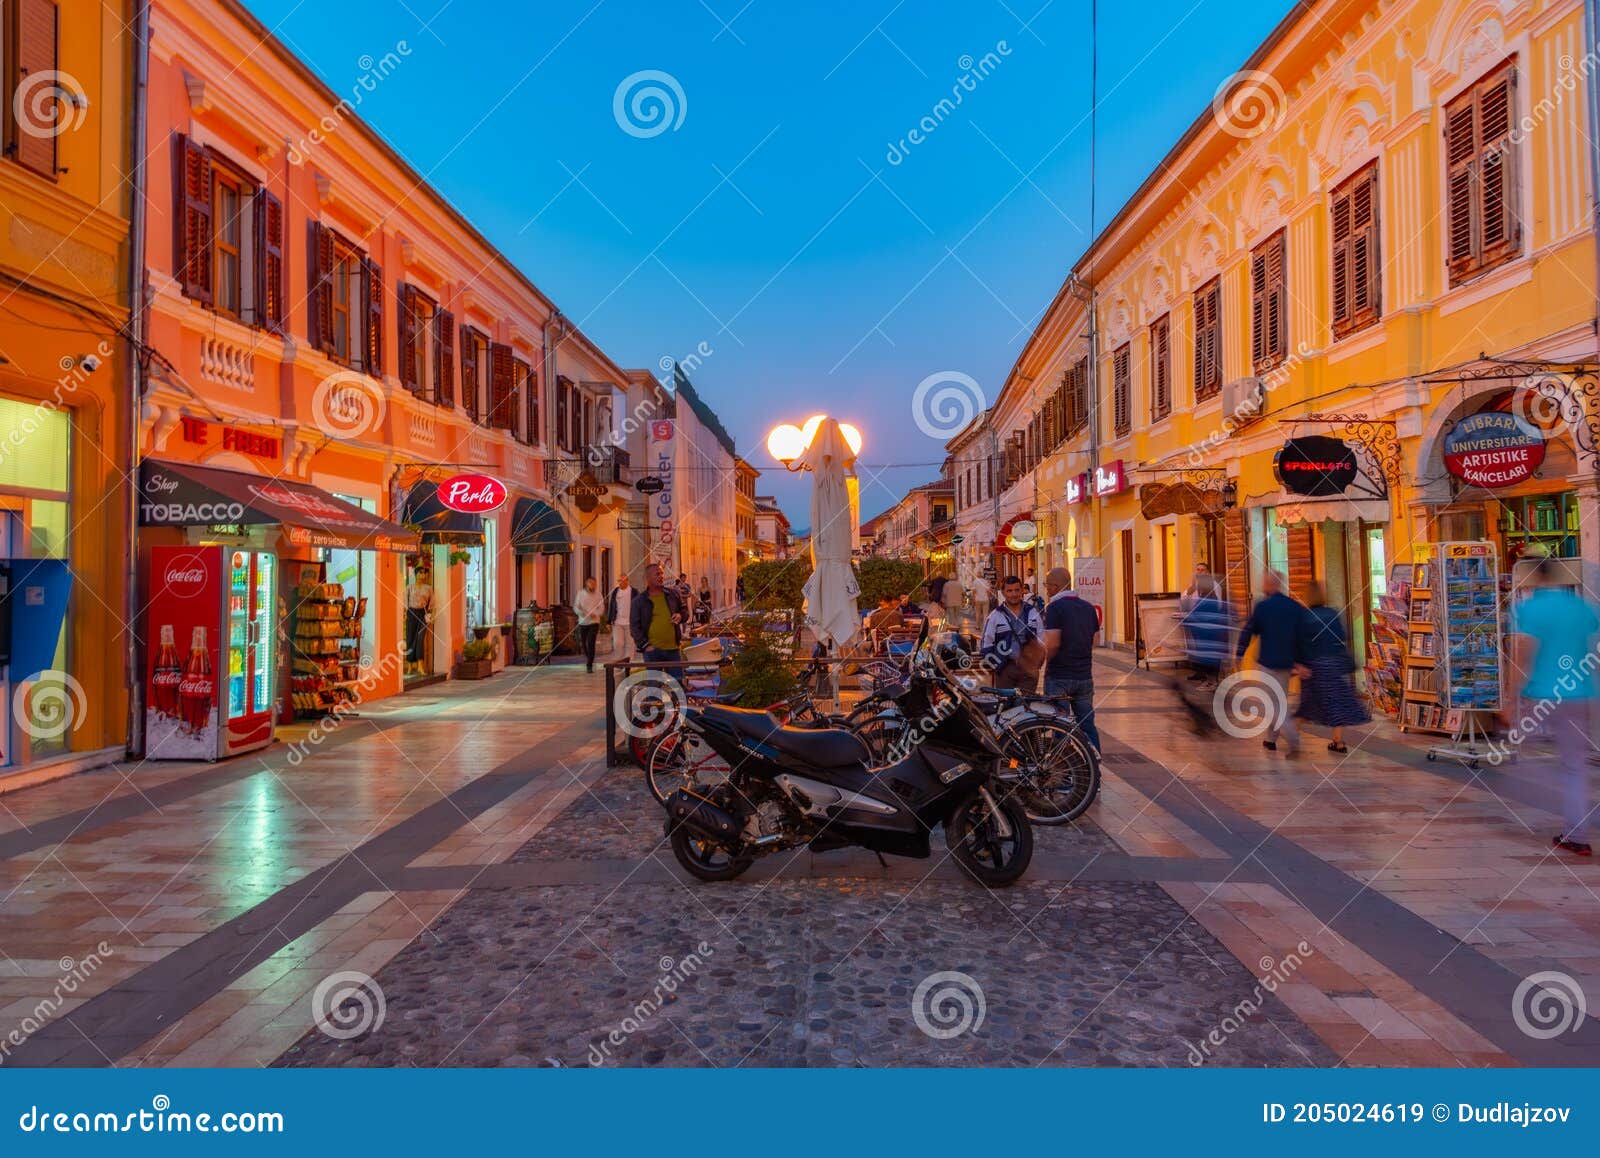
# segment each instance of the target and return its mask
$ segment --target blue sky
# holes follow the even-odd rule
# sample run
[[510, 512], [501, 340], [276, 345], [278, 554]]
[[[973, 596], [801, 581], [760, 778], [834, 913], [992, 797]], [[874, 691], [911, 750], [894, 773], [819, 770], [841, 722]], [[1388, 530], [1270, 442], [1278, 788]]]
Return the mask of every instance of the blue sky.
[[[807, 0], [614, 0], [537, 4], [487, 0], [246, 0], [336, 91], [349, 92], [374, 60], [406, 43], [402, 64], [362, 101], [361, 113], [623, 366], [648, 366], [709, 347], [692, 379], [799, 526], [807, 521], [807, 487], [767, 460], [763, 437], [772, 424], [823, 410], [864, 428], [863, 514], [877, 513], [910, 486], [936, 476], [943, 446], [911, 422], [910, 397], [925, 376], [948, 370], [971, 375], [991, 402], [1027, 336], [1091, 234], [1089, 185], [1090, 29], [1088, 0]], [[1100, 5], [1097, 224], [1102, 226], [1289, 8], [1287, 0], [1155, 1]], [[681, 122], [651, 137], [619, 128], [613, 100], [623, 79], [646, 69], [668, 73], [682, 92]], [[908, 140], [917, 122], [958, 89], [963, 98], [919, 144]]]

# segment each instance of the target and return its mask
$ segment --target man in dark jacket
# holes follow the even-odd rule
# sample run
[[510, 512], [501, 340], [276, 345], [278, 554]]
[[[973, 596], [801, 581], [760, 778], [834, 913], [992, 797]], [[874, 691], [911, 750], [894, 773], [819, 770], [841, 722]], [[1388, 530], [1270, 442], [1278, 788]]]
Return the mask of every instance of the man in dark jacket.
[[635, 594], [632, 607], [631, 626], [634, 642], [646, 664], [677, 661], [681, 660], [680, 643], [680, 627], [685, 621], [685, 604], [675, 589], [665, 587], [663, 569], [652, 563], [646, 570], [646, 588]]
[[1274, 718], [1263, 744], [1268, 751], [1276, 751], [1279, 734], [1288, 742], [1288, 755], [1299, 755], [1300, 737], [1288, 705], [1288, 687], [1295, 668], [1305, 662], [1303, 628], [1307, 612], [1304, 606], [1284, 592], [1285, 582], [1281, 574], [1269, 569], [1262, 578], [1263, 598], [1256, 603], [1240, 634], [1236, 649], [1236, 658], [1243, 658], [1252, 639], [1258, 640], [1257, 665], [1263, 676], [1274, 685]]

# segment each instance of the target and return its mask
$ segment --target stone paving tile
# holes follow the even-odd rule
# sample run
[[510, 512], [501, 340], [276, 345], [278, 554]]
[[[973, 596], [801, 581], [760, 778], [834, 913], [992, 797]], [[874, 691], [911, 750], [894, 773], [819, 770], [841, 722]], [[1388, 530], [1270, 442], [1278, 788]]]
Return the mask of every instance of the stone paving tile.
[[[387, 1005], [378, 1030], [344, 1042], [312, 1030], [279, 1060], [280, 1065], [499, 1065], [868, 1066], [899, 1065], [1186, 1065], [1191, 1052], [1241, 1001], [1258, 1000], [1261, 1008], [1214, 1050], [1214, 1065], [1329, 1065], [1337, 1058], [1156, 886], [1139, 883], [1020, 886], [995, 895], [965, 883], [928, 884], [910, 891], [818, 880], [778, 881], [758, 889], [745, 886], [645, 886], [606, 892], [584, 888], [476, 891], [443, 915], [427, 938], [410, 947], [376, 975]], [[963, 993], [974, 1025], [943, 1040], [919, 1029], [913, 1001], [920, 982], [942, 972], [960, 972], [926, 1015], [936, 1031], [959, 1026]], [[981, 990], [984, 1020], [976, 1025], [976, 1000]]]

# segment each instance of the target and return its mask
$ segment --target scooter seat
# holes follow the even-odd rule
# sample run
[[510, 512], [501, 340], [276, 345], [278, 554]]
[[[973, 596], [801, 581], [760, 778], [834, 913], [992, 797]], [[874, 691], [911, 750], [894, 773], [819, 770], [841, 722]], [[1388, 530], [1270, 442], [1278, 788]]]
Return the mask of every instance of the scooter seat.
[[760, 743], [765, 743], [803, 762], [819, 768], [831, 768], [870, 763], [870, 754], [865, 744], [853, 733], [844, 729], [797, 728], [781, 725], [769, 712], [709, 705], [700, 711], [707, 722], [724, 727]]

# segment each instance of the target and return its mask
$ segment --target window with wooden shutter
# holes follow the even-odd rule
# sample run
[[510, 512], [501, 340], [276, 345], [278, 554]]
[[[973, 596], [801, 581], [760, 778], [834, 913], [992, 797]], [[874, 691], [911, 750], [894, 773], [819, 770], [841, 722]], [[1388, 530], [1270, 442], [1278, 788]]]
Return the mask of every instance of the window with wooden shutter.
[[213, 176], [210, 158], [205, 149], [182, 134], [175, 137], [174, 271], [183, 295], [207, 305], [213, 302], [213, 265], [212, 248]]
[[375, 378], [382, 378], [384, 371], [384, 312], [382, 268], [375, 262], [364, 256], [360, 260], [361, 277], [365, 319], [362, 365], [366, 373]]
[[1112, 379], [1113, 401], [1113, 433], [1118, 436], [1125, 435], [1131, 432], [1131, 343], [1125, 343], [1113, 353]]
[[532, 364], [517, 358], [515, 365], [515, 374], [519, 396], [523, 401], [523, 416], [524, 424], [522, 441], [530, 445], [538, 444], [541, 440], [539, 395], [537, 378]]
[[456, 332], [453, 314], [449, 310], [439, 309], [433, 316], [435, 371], [435, 393], [434, 400], [438, 405], [453, 408], [455, 404], [455, 338]]
[[1194, 328], [1194, 392], [1196, 403], [1211, 398], [1220, 392], [1222, 359], [1220, 317], [1220, 278], [1214, 278], [1195, 292], [1193, 296]]
[[481, 421], [482, 416], [481, 379], [486, 369], [480, 360], [480, 334], [473, 326], [463, 323], [460, 328], [461, 386], [461, 406], [474, 422]]
[[1171, 375], [1170, 314], [1157, 319], [1149, 328], [1149, 341], [1151, 408], [1152, 420], [1159, 421], [1171, 413]]
[[1252, 365], [1257, 374], [1271, 370], [1282, 363], [1286, 355], [1286, 234], [1281, 230], [1252, 251], [1250, 264], [1252, 307]]
[[1374, 161], [1333, 190], [1330, 200], [1331, 233], [1332, 329], [1335, 338], [1341, 338], [1376, 321], [1380, 312], [1379, 278], [1381, 264], [1379, 246], [1377, 196], [1377, 167]]
[[286, 316], [284, 248], [285, 222], [282, 202], [264, 188], [257, 188], [253, 198], [254, 230], [256, 244], [254, 322], [273, 333], [284, 333]]
[[517, 424], [517, 397], [514, 355], [511, 346], [499, 343], [492, 343], [489, 348], [491, 402], [490, 427], [514, 432]]
[[1071, 428], [1075, 432], [1086, 427], [1090, 419], [1089, 406], [1089, 379], [1090, 369], [1088, 360], [1085, 356], [1074, 366], [1070, 392]]
[[1516, 210], [1516, 145], [1512, 132], [1515, 115], [1516, 72], [1515, 59], [1507, 60], [1448, 104], [1445, 111], [1445, 151], [1447, 174], [1447, 258], [1452, 284], [1476, 275], [1509, 260], [1520, 252], [1520, 225]]
[[308, 337], [312, 347], [328, 354], [334, 354], [334, 308], [335, 246], [334, 233], [315, 220], [308, 222], [308, 261], [307, 272], [309, 310]]
[[63, 126], [62, 118], [76, 114], [64, 104], [70, 98], [54, 78], [59, 71], [59, 12], [55, 0], [11, 0], [0, 8], [0, 18], [12, 21], [6, 30], [10, 51], [4, 92], [8, 131], [5, 152], [20, 164], [43, 177], [54, 181], [58, 173], [57, 139]]
[[416, 345], [414, 287], [402, 281], [396, 287], [397, 324], [398, 376], [402, 386], [415, 395], [421, 395], [420, 361]]

